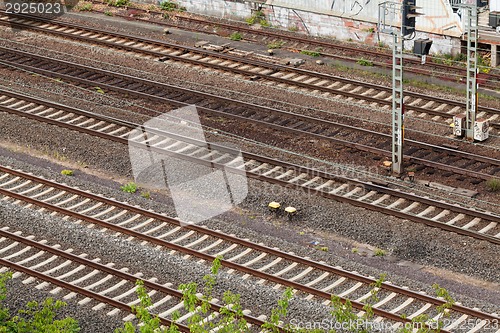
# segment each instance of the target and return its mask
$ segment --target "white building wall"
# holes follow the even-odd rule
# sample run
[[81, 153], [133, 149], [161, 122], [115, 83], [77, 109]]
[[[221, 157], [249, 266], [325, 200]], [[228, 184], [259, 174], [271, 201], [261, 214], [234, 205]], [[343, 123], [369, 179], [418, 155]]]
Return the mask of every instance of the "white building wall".
[[[385, 0], [268, 0], [263, 6], [263, 10], [269, 23], [274, 27], [297, 30], [309, 35], [348, 41], [349, 40], [375, 45], [381, 42], [387, 45], [392, 45], [392, 38], [389, 34], [376, 33], [378, 18], [378, 3]], [[460, 19], [458, 14], [454, 13], [447, 0], [417, 0], [417, 5], [425, 7], [417, 11], [426, 13], [425, 18], [417, 18], [417, 31], [416, 38], [423, 38], [428, 37], [434, 41], [431, 51], [433, 53], [453, 53], [460, 48], [460, 41], [455, 38], [461, 36]], [[250, 17], [257, 5], [251, 1], [236, 0], [178, 0], [188, 11], [230, 19], [236, 18], [240, 20]], [[394, 25], [401, 20], [400, 16], [394, 18]], [[408, 42], [406, 47], [411, 48], [413, 42]]]
[[178, 2], [184, 7], [186, 7], [187, 11], [218, 17], [229, 19], [241, 19], [251, 16], [253, 3], [250, 1], [235, 1], [213, 0], [179, 0]]
[[[387, 0], [318, 0], [314, 1], [308, 0], [269, 0], [265, 3], [270, 6], [276, 6], [295, 9], [303, 11], [319, 13], [345, 18], [349, 18], [367, 22], [378, 23], [379, 4]], [[450, 36], [459, 37], [462, 33], [460, 18], [458, 14], [454, 13], [449, 0], [417, 0], [417, 6], [422, 8], [417, 11], [425, 14], [417, 19], [417, 30], [438, 34], [444, 34]], [[401, 20], [401, 15], [392, 16], [394, 25], [399, 27]], [[396, 1], [401, 3], [401, 0]]]
[[490, 11], [500, 12], [500, 0], [489, 0], [489, 5]]

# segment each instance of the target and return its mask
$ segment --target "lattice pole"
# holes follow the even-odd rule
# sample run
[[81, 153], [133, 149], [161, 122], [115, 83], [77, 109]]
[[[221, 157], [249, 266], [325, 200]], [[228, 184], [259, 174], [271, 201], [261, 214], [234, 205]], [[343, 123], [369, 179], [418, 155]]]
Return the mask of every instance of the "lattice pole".
[[465, 27], [467, 35], [467, 80], [466, 111], [466, 136], [467, 140], [474, 141], [474, 128], [476, 119], [477, 103], [477, 54], [478, 32], [478, 23], [477, 6], [475, 5], [469, 5], [463, 8], [466, 13]]
[[404, 132], [403, 80], [403, 47], [404, 39], [401, 32], [400, 34], [396, 30], [393, 34], [394, 40], [393, 44], [392, 91], [392, 171], [393, 175], [399, 176], [403, 170], [403, 154]]

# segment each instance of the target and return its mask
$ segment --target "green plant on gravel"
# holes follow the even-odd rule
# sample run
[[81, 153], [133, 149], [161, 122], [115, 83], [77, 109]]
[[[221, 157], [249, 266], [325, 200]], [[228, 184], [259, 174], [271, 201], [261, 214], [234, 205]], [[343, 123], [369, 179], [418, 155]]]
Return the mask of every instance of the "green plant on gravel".
[[113, 13], [110, 11], [106, 11], [103, 13], [107, 16], [113, 16]]
[[259, 24], [263, 27], [269, 27], [272, 25], [265, 19], [261, 19], [259, 22]]
[[[211, 272], [203, 277], [204, 284], [202, 288], [193, 282], [179, 285], [178, 289], [182, 292], [182, 300], [183, 308], [173, 312], [170, 316], [171, 324], [167, 327], [161, 327], [159, 317], [149, 312], [152, 302], [143, 280], [136, 280], [136, 291], [139, 301], [139, 305], [132, 305], [132, 309], [137, 319], [137, 325], [130, 322], [125, 323], [123, 328], [116, 328], [115, 333], [153, 332], [158, 333], [180, 333], [179, 329], [175, 322], [181, 317], [180, 311], [191, 314], [185, 321], [191, 333], [200, 333], [216, 331], [222, 333], [244, 333], [249, 332], [248, 324], [244, 317], [240, 296], [229, 291], [223, 293], [219, 315], [215, 317], [210, 316], [211, 305], [219, 271], [222, 266], [222, 257], [218, 257], [212, 262]], [[381, 274], [379, 278], [370, 285], [371, 289], [368, 295], [362, 301], [362, 315], [358, 315], [361, 309], [354, 306], [351, 300], [334, 295], [331, 298], [331, 315], [334, 322], [340, 324], [334, 326], [343, 327], [342, 332], [369, 333], [380, 330], [374, 324], [375, 315], [374, 304], [380, 302], [379, 292], [383, 287], [386, 280], [386, 274]], [[421, 315], [409, 320], [406, 315], [401, 315], [402, 320], [406, 323], [397, 329], [396, 333], [439, 333], [444, 325], [444, 318], [449, 317], [451, 308], [456, 303], [446, 290], [435, 284], [433, 288], [437, 296], [444, 301], [442, 305], [436, 306], [437, 317], [431, 318], [426, 315]], [[277, 307], [272, 309], [269, 318], [261, 327], [261, 332], [268, 333], [277, 333], [282, 331], [288, 333], [337, 333], [334, 329], [327, 331], [323, 329], [296, 327], [287, 317], [291, 303], [294, 297], [294, 292], [292, 288], [287, 288], [277, 303]]]
[[249, 25], [252, 25], [258, 22], [258, 24], [259, 22], [262, 26], [264, 22], [264, 24], [268, 24], [266, 20], [265, 15], [262, 11], [256, 11], [253, 15], [245, 20]]
[[[11, 272], [0, 273], [0, 332], [11, 333], [32, 333], [36, 332], [69, 333], [76, 333], [81, 331], [77, 321], [70, 317], [66, 317], [62, 320], [59, 310], [67, 305], [60, 300], [55, 301], [51, 298], [47, 298], [43, 302], [39, 303], [35, 301], [29, 301], [23, 309], [18, 310], [17, 315], [12, 316], [9, 309], [2, 304], [7, 297], [7, 288], [5, 283], [13, 277]], [[10, 296], [17, 296], [10, 293]]]
[[491, 178], [486, 182], [486, 186], [488, 190], [492, 192], [496, 192], [500, 191], [500, 179], [496, 178]]
[[135, 193], [137, 190], [137, 184], [133, 182], [130, 182], [126, 184], [120, 187], [120, 188], [123, 192], [130, 193]]
[[483, 73], [488, 74], [491, 70], [491, 58], [489, 57], [484, 56], [480, 54], [478, 56], [478, 67], [481, 73]]
[[318, 57], [322, 54], [320, 52], [316, 51], [305, 50], [301, 50], [300, 54], [308, 55], [314, 57]]
[[177, 3], [176, 2], [167, 0], [160, 3], [160, 7], [162, 10], [169, 11], [186, 11], [186, 7], [182, 7]]
[[362, 58], [358, 60], [357, 63], [358, 64], [362, 66], [366, 66], [370, 67], [373, 66], [373, 62]]
[[142, 197], [149, 200], [151, 197], [150, 192], [148, 191], [143, 191], [145, 192], [141, 192], [140, 196], [141, 194], [141, 198]]
[[78, 11], [92, 11], [93, 7], [92, 3], [85, 2], [80, 4], [79, 4], [77, 8]]
[[378, 47], [381, 48], [388, 48], [388, 45], [381, 41], [379, 42], [378, 43]]
[[130, 0], [107, 0], [107, 4], [111, 6], [118, 7], [128, 7], [130, 4]]
[[384, 256], [386, 253], [386, 251], [382, 249], [376, 248], [374, 252], [374, 255], [377, 256]]
[[275, 42], [268, 43], [267, 46], [268, 49], [278, 49], [282, 47], [286, 42], [282, 41], [273, 41]]
[[65, 169], [66, 170], [62, 170], [61, 173], [62, 175], [69, 176], [73, 176], [74, 174], [75, 173], [71, 170]]
[[292, 25], [294, 26], [289, 26], [288, 29], [290, 32], [297, 32], [299, 29], [300, 28], [296, 25]]
[[96, 91], [97, 92], [101, 94], [105, 94], [105, 91], [101, 88], [97, 86], [95, 87], [94, 87]]
[[237, 32], [232, 33], [229, 37], [229, 39], [234, 41], [238, 41], [242, 40], [243, 37], [242, 37], [241, 33]]

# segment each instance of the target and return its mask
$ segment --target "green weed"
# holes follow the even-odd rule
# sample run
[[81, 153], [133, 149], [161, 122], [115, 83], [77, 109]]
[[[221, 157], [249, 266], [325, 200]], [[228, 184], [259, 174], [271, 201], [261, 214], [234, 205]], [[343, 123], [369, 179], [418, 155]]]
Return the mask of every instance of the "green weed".
[[120, 187], [120, 188], [123, 192], [130, 193], [135, 193], [137, 190], [137, 184], [133, 182], [130, 182], [126, 184]]
[[314, 57], [318, 57], [322, 54], [320, 52], [307, 50], [301, 50], [300, 54], [308, 55]]
[[373, 62], [362, 58], [358, 60], [357, 63], [358, 64], [362, 66], [366, 66], [371, 67], [374, 65]]
[[238, 41], [242, 40], [243, 37], [242, 37], [241, 33], [237, 32], [232, 33], [229, 37], [229, 39], [234, 41]]
[[61, 173], [62, 175], [69, 176], [73, 176], [74, 174], [75, 173], [71, 170], [70, 170], [64, 169], [66, 170], [62, 170]]

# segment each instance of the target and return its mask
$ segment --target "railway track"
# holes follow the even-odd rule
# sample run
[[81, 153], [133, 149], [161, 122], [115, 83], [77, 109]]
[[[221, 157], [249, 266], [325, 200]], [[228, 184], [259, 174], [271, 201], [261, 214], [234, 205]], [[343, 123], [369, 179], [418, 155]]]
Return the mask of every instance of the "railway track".
[[[101, 264], [99, 258], [90, 259], [86, 253], [74, 254], [72, 249], [61, 249], [60, 245], [48, 245], [46, 240], [35, 241], [33, 236], [23, 237], [20, 232], [9, 232], [7, 227], [1, 227], [0, 232], [0, 266], [6, 267], [16, 272], [14, 276], [18, 278], [22, 276], [24, 284], [36, 284], [35, 289], [53, 288], [49, 293], [54, 294], [67, 293], [60, 297], [65, 300], [77, 298], [79, 305], [90, 307], [96, 311], [105, 312], [110, 316], [124, 312], [129, 314], [122, 319], [127, 322], [135, 317], [131, 307], [139, 302], [135, 292], [137, 279], [142, 280], [153, 303], [149, 310], [159, 316], [162, 324], [168, 327], [173, 323], [172, 314], [177, 310], [181, 317], [175, 322], [181, 332], [190, 332], [187, 320], [194, 314], [185, 310], [182, 298], [182, 292], [172, 288], [172, 283], [159, 284], [156, 277], [145, 279], [142, 273], [138, 272], [134, 274], [129, 273], [129, 268], [114, 268], [114, 263]], [[244, 318], [247, 322], [252, 332], [259, 332], [264, 321], [262, 317], [257, 318], [249, 315], [250, 311], [244, 310]], [[216, 302], [211, 302], [211, 309], [205, 318], [217, 325], [217, 316], [223, 307]]]
[[[168, 16], [169, 21], [164, 21], [164, 13], [144, 10], [137, 8], [132, 10], [155, 16], [160, 20], [154, 21], [134, 16], [134, 20], [157, 24], [170, 27], [178, 27], [185, 30], [217, 35], [220, 28], [230, 32], [238, 32], [243, 33], [244, 39], [259, 43], [277, 43], [286, 42], [283, 48], [295, 51], [310, 50], [315, 47], [320, 56], [352, 62], [359, 60], [359, 54], [363, 53], [366, 58], [373, 60], [374, 65], [385, 68], [392, 68], [392, 54], [388, 52], [372, 50], [365, 48], [361, 49], [355, 46], [349, 46], [344, 43], [338, 43], [308, 36], [300, 36], [282, 31], [273, 31], [269, 29], [254, 29], [250, 27], [238, 26], [215, 21], [209, 18], [204, 19], [201, 14], [195, 17], [191, 15], [175, 14]], [[405, 58], [405, 63], [409, 65], [404, 70], [408, 72], [436, 77], [455, 82], [466, 82], [466, 72], [464, 67], [447, 65], [439, 62], [440, 60], [429, 55], [425, 68], [422, 68], [421, 61], [413, 58]], [[479, 77], [481, 86], [496, 90], [500, 81], [500, 74], [496, 71], [485, 74], [481, 73]], [[131, 19], [129, 15], [114, 13], [115, 16]], [[103, 14], [105, 12], [93, 9], [93, 12]], [[104, 2], [92, 0], [96, 5]], [[179, 25], [183, 20], [186, 24]]]
[[[306, 299], [317, 298], [328, 304], [333, 293], [344, 299], [351, 298], [354, 309], [363, 310], [363, 301], [370, 297], [375, 278], [369, 277], [337, 267], [298, 256], [204, 227], [193, 225], [182, 226], [179, 220], [147, 210], [85, 191], [6, 167], [0, 165], [0, 193], [13, 203], [28, 207], [36, 206], [53, 214], [89, 223], [91, 228], [98, 228], [111, 233], [118, 233], [140, 241], [144, 241], [198, 260], [212, 261], [216, 256], [223, 256], [221, 262], [222, 266], [240, 273], [243, 279], [254, 278], [261, 283], [267, 282], [294, 288]], [[442, 305], [444, 301], [421, 292], [412, 291], [405, 287], [400, 287], [388, 282], [383, 282], [378, 292], [379, 301], [374, 306], [374, 313], [378, 321], [386, 320], [401, 324], [421, 314], [426, 314], [433, 318], [437, 316], [436, 307]], [[450, 320], [443, 332], [456, 331], [464, 323], [475, 323], [466, 330], [472, 332], [480, 331], [482, 327], [499, 319], [498, 314], [490, 314], [455, 303], [450, 310]]]
[[[0, 62], [5, 65], [79, 84], [94, 88], [98, 86], [103, 89], [163, 103], [177, 107], [196, 105], [199, 112], [212, 116], [219, 116], [268, 128], [329, 141], [335, 144], [384, 157], [390, 156], [391, 135], [376, 132], [312, 117], [297, 114], [200, 92], [126, 75], [41, 56], [21, 51], [0, 48]], [[446, 176], [457, 176], [461, 182], [468, 177], [476, 179], [472, 181], [477, 183], [500, 176], [500, 160], [493, 158], [464, 152], [454, 149], [420, 142], [407, 139], [405, 143], [404, 159], [420, 172], [434, 173], [436, 169], [444, 171]]]
[[[8, 15], [0, 11], [0, 23], [19, 26], [41, 32], [53, 34], [64, 37], [138, 53], [164, 61], [175, 61], [243, 75], [254, 80], [258, 79], [275, 82], [288, 86], [302, 88], [321, 93], [327, 93], [338, 98], [348, 98], [353, 102], [374, 107], [392, 106], [392, 92], [391, 88], [287, 66], [249, 59], [224, 53], [208, 51], [150, 39], [94, 29], [82, 26], [30, 16]], [[453, 115], [465, 113], [465, 104], [456, 100], [452, 100], [410, 92], [405, 92], [405, 107], [407, 111], [407, 116], [431, 117], [435, 120], [446, 120], [450, 123]], [[500, 110], [486, 107], [479, 107], [477, 118], [488, 119], [492, 128], [500, 129]]]
[[244, 162], [235, 164], [234, 152], [223, 147], [214, 146], [209, 151], [201, 142], [156, 129], [144, 127], [147, 135], [136, 133], [138, 124], [112, 118], [6, 91], [0, 90], [0, 111], [9, 113], [66, 128], [124, 144], [135, 143], [140, 147], [149, 149], [161, 156], [168, 154], [197, 164], [206, 165], [238, 173], [245, 172], [247, 177], [300, 190], [357, 206], [395, 216], [497, 244], [500, 244], [500, 214], [477, 209], [468, 209], [441, 201], [404, 192], [400, 189], [387, 187], [376, 183], [342, 177], [249, 153], [243, 153]]

